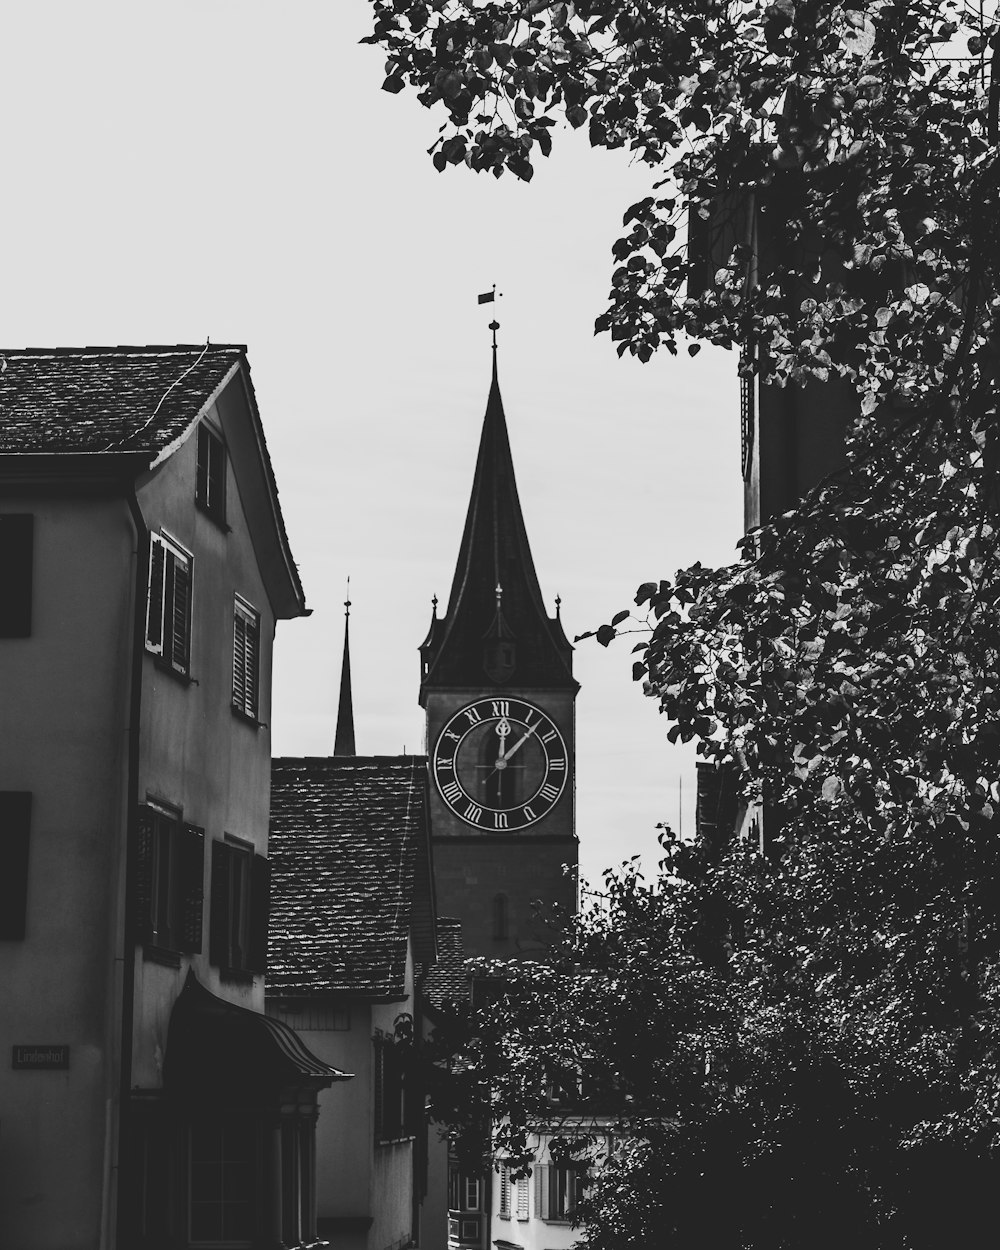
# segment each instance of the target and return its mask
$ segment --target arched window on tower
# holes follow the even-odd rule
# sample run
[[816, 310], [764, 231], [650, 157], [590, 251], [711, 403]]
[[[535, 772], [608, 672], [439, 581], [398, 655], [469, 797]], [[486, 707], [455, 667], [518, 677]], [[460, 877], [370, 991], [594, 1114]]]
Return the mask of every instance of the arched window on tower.
[[508, 897], [503, 893], [495, 895], [493, 902], [493, 940], [505, 940], [509, 934]]

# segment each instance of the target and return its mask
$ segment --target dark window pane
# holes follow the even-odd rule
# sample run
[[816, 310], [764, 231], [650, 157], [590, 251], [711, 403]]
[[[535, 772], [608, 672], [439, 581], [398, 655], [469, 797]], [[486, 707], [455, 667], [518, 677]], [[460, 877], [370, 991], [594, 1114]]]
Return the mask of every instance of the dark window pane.
[[31, 632], [33, 568], [33, 516], [29, 514], [0, 514], [0, 637], [28, 637]]
[[0, 939], [15, 940], [22, 939], [26, 936], [31, 793], [18, 791], [0, 791]]

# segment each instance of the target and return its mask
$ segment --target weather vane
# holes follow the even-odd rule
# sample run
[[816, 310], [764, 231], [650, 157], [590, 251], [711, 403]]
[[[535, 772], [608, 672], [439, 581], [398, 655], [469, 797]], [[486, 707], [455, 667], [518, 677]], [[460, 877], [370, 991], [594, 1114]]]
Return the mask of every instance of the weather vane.
[[[479, 294], [476, 302], [480, 305], [488, 303], [494, 303], [498, 296], [496, 289], [496, 284], [493, 284], [491, 291]], [[492, 348], [495, 353], [497, 349], [497, 344], [496, 333], [500, 326], [498, 321], [495, 319], [489, 323], [489, 328], [492, 333]], [[504, 293], [499, 293], [500, 298]]]

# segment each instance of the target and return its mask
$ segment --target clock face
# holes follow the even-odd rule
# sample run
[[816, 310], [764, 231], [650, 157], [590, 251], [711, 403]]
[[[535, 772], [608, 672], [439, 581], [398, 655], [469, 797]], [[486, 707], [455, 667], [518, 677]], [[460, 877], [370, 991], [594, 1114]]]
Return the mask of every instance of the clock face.
[[432, 762], [435, 784], [445, 804], [467, 824], [486, 831], [515, 831], [534, 824], [550, 811], [565, 791], [568, 773], [568, 753], [563, 739], [554, 721], [535, 705], [517, 698], [483, 698], [462, 708], [451, 717], [437, 739]]

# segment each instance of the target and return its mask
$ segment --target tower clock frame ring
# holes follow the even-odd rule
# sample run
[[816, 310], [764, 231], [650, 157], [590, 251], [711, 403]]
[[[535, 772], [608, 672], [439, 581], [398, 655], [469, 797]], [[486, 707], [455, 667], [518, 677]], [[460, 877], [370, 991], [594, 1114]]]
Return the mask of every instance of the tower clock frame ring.
[[560, 730], [551, 717], [536, 705], [517, 697], [491, 697], [477, 699], [454, 712], [439, 734], [432, 755], [432, 769], [436, 788], [447, 808], [463, 822], [485, 832], [514, 832], [527, 828], [545, 818], [565, 793], [569, 770], [569, 754]]

